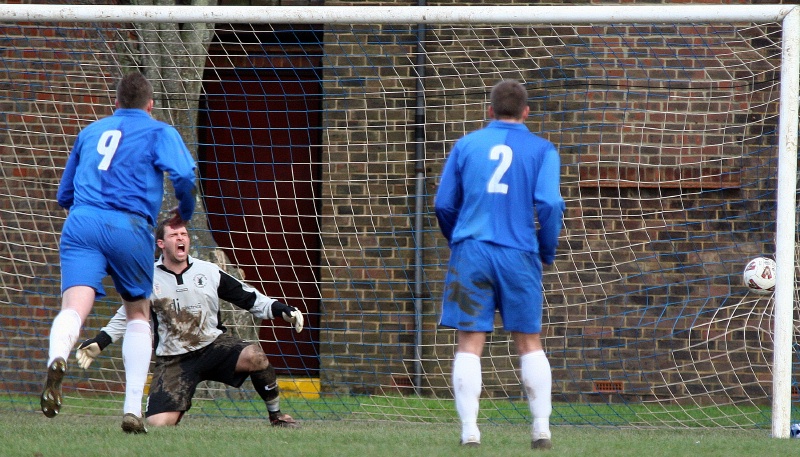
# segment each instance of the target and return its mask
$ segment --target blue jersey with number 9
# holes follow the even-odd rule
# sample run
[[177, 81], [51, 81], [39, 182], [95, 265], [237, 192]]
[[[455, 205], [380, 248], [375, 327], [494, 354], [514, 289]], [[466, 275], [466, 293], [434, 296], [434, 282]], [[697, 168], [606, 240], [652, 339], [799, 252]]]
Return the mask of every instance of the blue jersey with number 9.
[[167, 173], [174, 187], [181, 218], [186, 221], [190, 220], [194, 209], [195, 163], [177, 130], [165, 123], [154, 119], [143, 109], [117, 109], [113, 115], [91, 123], [80, 132], [68, 160], [59, 186], [57, 198], [59, 205], [66, 209], [85, 205], [110, 210], [116, 210], [139, 215], [154, 225], [162, 203], [164, 173]]
[[[445, 164], [435, 202], [436, 215], [442, 232], [451, 245], [468, 238], [531, 252], [538, 252], [543, 262], [549, 264], [553, 262], [559, 234], [561, 229], [564, 206], [560, 191], [560, 160], [554, 145], [548, 141], [531, 133], [524, 124], [494, 120], [484, 128], [471, 133], [457, 141]], [[536, 232], [535, 217], [540, 225]]]

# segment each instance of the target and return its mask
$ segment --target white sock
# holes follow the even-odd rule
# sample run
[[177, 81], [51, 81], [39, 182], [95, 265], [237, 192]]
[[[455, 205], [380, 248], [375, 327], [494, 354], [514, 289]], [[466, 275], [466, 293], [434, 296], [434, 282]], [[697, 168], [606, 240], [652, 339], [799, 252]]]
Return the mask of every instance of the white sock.
[[528, 397], [529, 406], [533, 419], [532, 436], [536, 439], [541, 432], [550, 435], [549, 420], [552, 409], [551, 393], [552, 389], [552, 377], [550, 364], [544, 352], [540, 350], [520, 356], [522, 381]]
[[477, 421], [479, 409], [479, 401], [482, 385], [482, 378], [480, 357], [474, 354], [463, 352], [456, 352], [453, 364], [452, 379], [456, 409], [460, 418], [462, 427], [461, 439], [464, 443], [471, 435], [480, 441], [480, 432], [477, 425]]
[[266, 403], [267, 410], [272, 413], [280, 411], [280, 406], [279, 402], [280, 402], [279, 396], [278, 398], [271, 400], [267, 402]]
[[49, 338], [49, 349], [47, 366], [49, 367], [56, 358], [61, 357], [66, 361], [69, 359], [69, 355], [77, 340], [80, 333], [82, 323], [80, 316], [75, 310], [69, 309], [62, 309], [53, 321]]
[[137, 319], [127, 322], [122, 348], [123, 361], [125, 369], [126, 383], [125, 399], [123, 413], [132, 413], [140, 417], [142, 416], [142, 401], [144, 388], [149, 370], [152, 348], [151, 332], [149, 322]]

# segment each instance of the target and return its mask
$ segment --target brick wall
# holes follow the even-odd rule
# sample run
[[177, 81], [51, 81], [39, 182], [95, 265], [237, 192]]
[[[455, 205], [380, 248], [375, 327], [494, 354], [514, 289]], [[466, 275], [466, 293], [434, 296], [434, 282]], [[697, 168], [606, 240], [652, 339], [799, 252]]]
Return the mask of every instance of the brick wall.
[[[2, 286], [0, 292], [0, 368], [5, 388], [12, 392], [39, 388], [41, 380], [33, 374], [39, 372], [47, 355], [47, 338], [50, 324], [60, 306], [60, 278], [58, 251], [58, 238], [66, 213], [56, 204], [56, 191], [75, 133], [90, 119], [111, 113], [106, 84], [107, 74], [84, 74], [78, 66], [94, 58], [89, 49], [72, 49], [68, 41], [53, 38], [53, 30], [20, 25], [4, 27], [2, 59], [4, 63], [0, 76], [0, 96], [3, 112], [0, 133], [0, 210], [2, 214], [2, 242], [0, 246], [0, 263]], [[96, 36], [80, 27], [59, 29], [62, 37], [88, 44]]]
[[[619, 380], [625, 392], [643, 400], [680, 399], [689, 394], [728, 389], [736, 375], [720, 375], [714, 359], [731, 360], [731, 373], [743, 368], [759, 373], [741, 375], [748, 383], [768, 372], [764, 353], [752, 354], [749, 367], [737, 361], [749, 345], [728, 328], [746, 324], [744, 318], [705, 323], [704, 315], [737, 299], [742, 257], [774, 252], [769, 230], [771, 196], [755, 180], [768, 166], [757, 152], [775, 139], [727, 126], [744, 99], [753, 104], [748, 117], [768, 120], [755, 126], [763, 133], [775, 130], [777, 104], [753, 90], [773, 83], [776, 69], [766, 60], [749, 70], [739, 69], [735, 59], [755, 57], [749, 47], [775, 38], [755, 28], [736, 53], [702, 44], [695, 34], [720, 33], [704, 27], [686, 28], [684, 40], [693, 44], [680, 51], [698, 60], [680, 66], [665, 46], [644, 45], [650, 56], [635, 56], [629, 50], [660, 34], [660, 28], [624, 27], [632, 40], [596, 36], [603, 27], [533, 28], [543, 40], [524, 38], [525, 50], [508, 34], [495, 39], [518, 49], [481, 54], [484, 39], [494, 32], [428, 31], [429, 73], [426, 82], [426, 229], [423, 242], [426, 256], [423, 334], [424, 391], [448, 397], [449, 363], [453, 349], [453, 333], [437, 329], [440, 290], [447, 250], [431, 212], [441, 163], [456, 138], [483, 125], [487, 89], [500, 75], [529, 82], [532, 114], [527, 125], [559, 146], [565, 166], [562, 190], [569, 203], [561, 253], [554, 268], [546, 270], [546, 335], [558, 395], [564, 400], [608, 399], [595, 393], [598, 380]], [[326, 186], [323, 224], [329, 269], [323, 269], [323, 283], [328, 284], [322, 328], [323, 385], [338, 391], [381, 393], [395, 389], [399, 380], [413, 377], [413, 294], [398, 289], [392, 274], [409, 276], [414, 252], [376, 248], [396, 242], [398, 227], [411, 227], [411, 217], [400, 224], [385, 214], [376, 214], [369, 185], [397, 186], [397, 195], [412, 196], [412, 166], [371, 171], [372, 161], [413, 159], [413, 80], [402, 72], [413, 58], [415, 29], [395, 26], [363, 27], [371, 36], [344, 46], [329, 35], [329, 47], [379, 55], [397, 53], [388, 69], [381, 58], [335, 57], [325, 91], [332, 95], [326, 108], [337, 113], [327, 119]], [[516, 396], [515, 356], [507, 334], [499, 330], [491, 337], [484, 361], [484, 384], [491, 394]], [[547, 50], [571, 41], [574, 47], [585, 46], [587, 55], [606, 44], [604, 55], [594, 57], [605, 66], [582, 68], [569, 57], [554, 58], [550, 68], [540, 67]], [[702, 69], [707, 60], [741, 86], [741, 96], [722, 98], [731, 88], [699, 83], [719, 76]], [[385, 111], [371, 112], [363, 94], [390, 93]], [[390, 215], [408, 215], [408, 201], [388, 201], [379, 207]], [[483, 66], [472, 68], [468, 56], [484, 57]], [[650, 70], [631, 68], [648, 58], [654, 66]], [[341, 70], [346, 62], [376, 70]], [[679, 367], [691, 363], [691, 382]], [[346, 135], [336, 129], [346, 124], [355, 129]], [[759, 347], [769, 352], [769, 342], [758, 341]], [[647, 214], [660, 214], [661, 220], [649, 220]], [[743, 387], [730, 394], [745, 397]], [[648, 375], [630, 376], [638, 368]]]

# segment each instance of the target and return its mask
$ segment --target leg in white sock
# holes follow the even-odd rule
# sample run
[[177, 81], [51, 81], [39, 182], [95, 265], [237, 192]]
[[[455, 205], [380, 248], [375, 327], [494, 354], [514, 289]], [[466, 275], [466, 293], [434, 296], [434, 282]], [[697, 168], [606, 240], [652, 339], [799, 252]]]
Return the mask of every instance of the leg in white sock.
[[151, 359], [152, 345], [150, 325], [148, 321], [138, 320], [128, 321], [123, 341], [122, 352], [126, 378], [126, 387], [124, 407], [123, 413], [131, 413], [142, 417], [142, 398]]
[[67, 367], [66, 363], [70, 353], [77, 340], [83, 322], [91, 310], [95, 296], [95, 291], [89, 286], [72, 286], [63, 291], [62, 298], [62, 309], [53, 321], [50, 332], [48, 353], [47, 374], [40, 401], [40, 407], [46, 417], [51, 418], [59, 414], [62, 403], [62, 383]]
[[62, 309], [53, 321], [49, 338], [49, 349], [47, 365], [49, 367], [56, 358], [60, 357], [67, 361], [70, 353], [76, 342], [79, 335], [82, 323], [81, 317], [75, 310], [69, 309]]
[[52, 418], [59, 414], [62, 403], [62, 383], [66, 370], [66, 363], [70, 352], [76, 341], [80, 331], [82, 320], [79, 313], [75, 309], [62, 309], [54, 320], [51, 329], [49, 341], [49, 352], [47, 366], [47, 374], [44, 387], [40, 399], [40, 407], [46, 417]]
[[63, 291], [62, 298], [62, 309], [53, 321], [49, 339], [49, 349], [47, 366], [49, 367], [56, 358], [61, 357], [66, 361], [79, 336], [83, 322], [91, 311], [95, 297], [95, 290], [88, 286], [72, 286]]
[[552, 409], [551, 391], [552, 387], [552, 377], [550, 364], [543, 350], [539, 350], [525, 354], [520, 357], [522, 381], [526, 391], [533, 420], [532, 436], [536, 439], [543, 433], [550, 437], [549, 419]]
[[477, 425], [477, 421], [482, 383], [480, 358], [475, 354], [464, 352], [456, 352], [453, 364], [452, 378], [456, 407], [462, 426], [461, 439], [463, 443], [472, 437], [480, 442], [480, 432]]

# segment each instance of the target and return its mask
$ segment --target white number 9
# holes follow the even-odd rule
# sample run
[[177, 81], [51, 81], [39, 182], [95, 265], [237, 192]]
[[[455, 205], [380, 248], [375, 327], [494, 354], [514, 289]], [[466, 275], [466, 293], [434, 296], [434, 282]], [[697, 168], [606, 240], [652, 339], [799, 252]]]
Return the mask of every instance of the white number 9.
[[102, 133], [97, 145], [97, 152], [103, 157], [98, 166], [98, 169], [103, 171], [107, 170], [116, 151], [119, 145], [122, 134], [122, 132], [118, 130], [109, 130]]
[[487, 185], [487, 193], [496, 193], [507, 194], [508, 190], [508, 185], [500, 182], [503, 176], [510, 166], [513, 158], [513, 151], [508, 145], [496, 145], [490, 151], [490, 159], [494, 161], [500, 160], [500, 162], [493, 173]]

